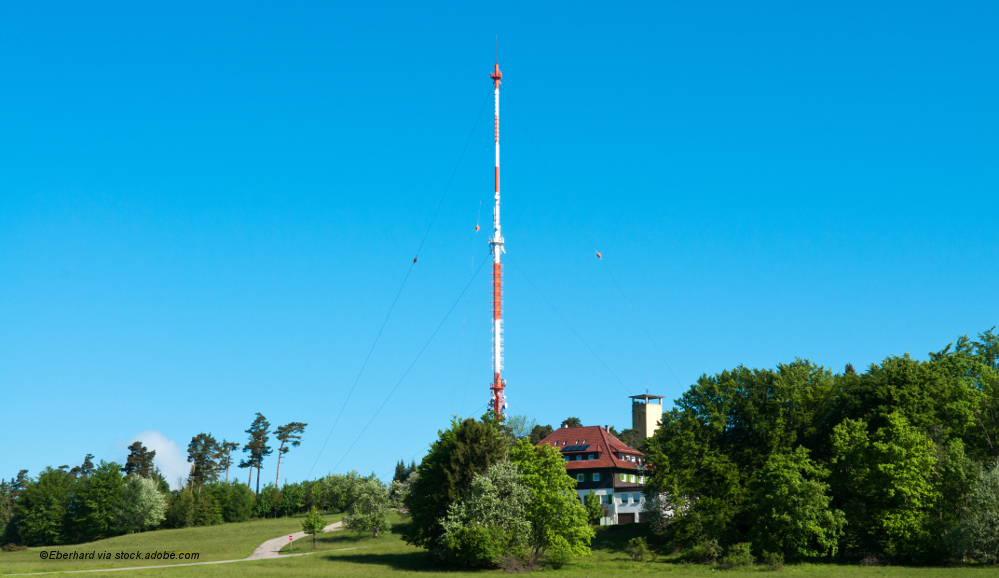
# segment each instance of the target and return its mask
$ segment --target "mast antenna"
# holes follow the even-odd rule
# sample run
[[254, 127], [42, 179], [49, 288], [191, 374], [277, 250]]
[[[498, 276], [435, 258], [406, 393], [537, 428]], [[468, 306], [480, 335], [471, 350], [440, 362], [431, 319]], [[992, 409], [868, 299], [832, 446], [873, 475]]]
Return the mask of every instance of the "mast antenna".
[[[505, 252], [500, 223], [500, 156], [499, 133], [499, 91], [502, 75], [497, 61], [490, 76], [494, 85], [494, 136], [495, 148], [493, 234], [489, 241], [493, 258], [493, 281], [492, 285], [493, 299], [493, 319], [492, 323], [493, 335], [493, 381], [491, 387], [490, 409], [499, 417], [505, 412], [507, 405], [505, 393], [505, 381], [501, 376], [503, 363], [502, 310], [502, 279], [501, 254]], [[496, 37], [496, 49], [498, 58], [498, 36]]]

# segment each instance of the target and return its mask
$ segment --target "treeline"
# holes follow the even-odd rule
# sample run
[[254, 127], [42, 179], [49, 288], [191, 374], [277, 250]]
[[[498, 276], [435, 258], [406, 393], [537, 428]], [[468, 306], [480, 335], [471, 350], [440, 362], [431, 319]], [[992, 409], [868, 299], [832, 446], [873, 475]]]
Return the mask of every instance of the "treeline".
[[97, 540], [133, 532], [243, 522], [254, 519], [282, 517], [305, 513], [314, 507], [323, 512], [347, 512], [365, 485], [377, 484], [389, 492], [374, 475], [365, 477], [353, 472], [341, 475], [331, 474], [318, 480], [285, 484], [279, 488], [269, 483], [257, 495], [243, 483], [210, 482], [192, 491], [189, 485], [182, 489], [170, 491], [162, 477], [143, 478], [138, 473], [124, 474], [118, 463], [103, 462], [88, 471], [75, 472], [48, 467], [34, 479], [22, 474], [16, 480], [0, 482], [0, 534], [3, 543], [30, 546], [72, 544]]
[[832, 558], [941, 564], [954, 559], [999, 563], [999, 338], [991, 329], [974, 340], [964, 337], [921, 362], [907, 355], [890, 357], [858, 374], [850, 364], [839, 374], [802, 359], [771, 369], [737, 368], [699, 379], [663, 417], [661, 428], [645, 444], [650, 472], [646, 518], [662, 544], [688, 549], [692, 557], [711, 557], [725, 547], [751, 550], [754, 555], [795, 559]]
[[[79, 466], [48, 467], [33, 478], [23, 469], [11, 480], [0, 480], [0, 544], [53, 545], [87, 542], [132, 532], [248, 521], [252, 519], [295, 515], [315, 507], [325, 512], [345, 512], [356, 498], [359, 484], [380, 484], [373, 474], [365, 478], [354, 472], [344, 475], [330, 475], [318, 480], [277, 486], [281, 457], [299, 445], [306, 424], [295, 421], [275, 429], [276, 447], [271, 447], [270, 423], [258, 412], [247, 432], [248, 440], [241, 450], [247, 455], [237, 465], [250, 471], [246, 484], [228, 481], [234, 460], [233, 452], [241, 445], [226, 440], [218, 441], [209, 433], [194, 435], [188, 447], [189, 476], [177, 481], [181, 488], [173, 490], [155, 464], [156, 453], [137, 441], [131, 445], [124, 465], [101, 461], [96, 466], [90, 453]], [[260, 478], [265, 458], [276, 450], [278, 454], [275, 481], [260, 488]], [[250, 487], [254, 470], [257, 474], [255, 490]]]

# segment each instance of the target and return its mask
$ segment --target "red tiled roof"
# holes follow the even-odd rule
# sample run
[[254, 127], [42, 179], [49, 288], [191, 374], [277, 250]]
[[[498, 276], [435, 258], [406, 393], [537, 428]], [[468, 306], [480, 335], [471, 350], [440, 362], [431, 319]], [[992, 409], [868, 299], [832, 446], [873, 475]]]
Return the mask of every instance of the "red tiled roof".
[[597, 459], [566, 462], [566, 469], [616, 468], [637, 470], [638, 466], [633, 462], [616, 458], [616, 454], [629, 455], [638, 458], [643, 457], [642, 453], [627, 446], [600, 426], [588, 426], [572, 428], [559, 428], [536, 445], [551, 445], [561, 449], [576, 446], [588, 445], [587, 450], [563, 452], [563, 456], [572, 456], [582, 454], [598, 453]]

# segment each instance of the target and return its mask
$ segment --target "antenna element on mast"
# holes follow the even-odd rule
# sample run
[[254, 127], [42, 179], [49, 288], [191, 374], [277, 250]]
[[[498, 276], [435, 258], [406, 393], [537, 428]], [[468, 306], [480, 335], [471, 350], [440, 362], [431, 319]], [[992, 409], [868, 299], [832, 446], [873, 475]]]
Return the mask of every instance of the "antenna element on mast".
[[498, 417], [506, 411], [505, 381], [501, 378], [502, 366], [502, 280], [501, 255], [504, 251], [504, 240], [501, 233], [500, 220], [500, 158], [499, 135], [499, 91], [502, 75], [497, 62], [490, 76], [494, 85], [494, 139], [495, 143], [494, 198], [494, 212], [493, 216], [494, 232], [489, 241], [493, 258], [493, 365], [493, 382], [490, 387], [491, 395], [489, 407]]

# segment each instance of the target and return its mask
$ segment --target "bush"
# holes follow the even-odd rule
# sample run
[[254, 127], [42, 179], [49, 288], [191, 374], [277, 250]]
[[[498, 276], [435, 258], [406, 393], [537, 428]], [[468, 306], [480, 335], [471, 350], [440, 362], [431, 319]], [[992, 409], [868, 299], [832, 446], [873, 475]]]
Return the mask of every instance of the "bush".
[[516, 574], [529, 572], [533, 570], [533, 568], [528, 560], [515, 556], [512, 555], [508, 556], [502, 556], [496, 563], [503, 569], [504, 573], [511, 573]]
[[735, 544], [729, 547], [728, 552], [722, 560], [722, 565], [727, 568], [742, 566], [750, 566], [754, 564], [755, 560], [750, 551], [752, 543], [746, 542]]
[[696, 546], [692, 547], [681, 553], [681, 560], [687, 562], [709, 564], [714, 564], [721, 555], [722, 550], [716, 539], [707, 540]]
[[784, 569], [784, 556], [780, 553], [771, 553], [765, 550], [762, 553], [762, 560], [768, 571], [779, 571]]
[[494, 526], [485, 526], [474, 520], [471, 524], [465, 525], [447, 533], [443, 538], [447, 560], [452, 563], [465, 566], [493, 566], [505, 551], [505, 533], [501, 528]]
[[0, 548], [0, 551], [5, 552], [12, 552], [21, 551], [27, 549], [27, 546], [19, 545], [12, 543], [10, 543]]
[[650, 550], [644, 537], [635, 537], [628, 541], [626, 548], [626, 552], [631, 556], [633, 560], [639, 562], [644, 561], [645, 557], [650, 554]]
[[565, 547], [557, 546], [547, 551], [544, 559], [545, 565], [554, 569], [560, 569], [570, 562], [572, 558], [572, 550], [566, 545]]

